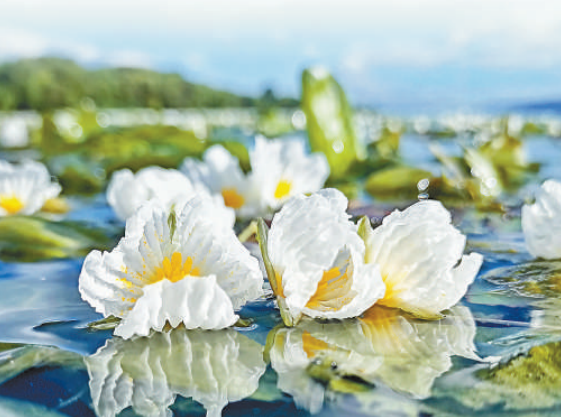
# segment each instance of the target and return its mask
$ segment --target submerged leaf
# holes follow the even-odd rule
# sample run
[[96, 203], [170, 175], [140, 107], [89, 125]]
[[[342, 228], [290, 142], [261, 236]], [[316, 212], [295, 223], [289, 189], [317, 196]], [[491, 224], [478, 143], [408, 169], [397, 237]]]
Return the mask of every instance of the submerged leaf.
[[54, 222], [36, 217], [26, 216], [13, 216], [0, 218], [0, 259], [7, 260], [15, 260], [27, 262], [47, 259], [85, 256], [92, 248], [107, 249], [113, 240], [101, 232], [87, 227], [82, 224], [74, 222]]

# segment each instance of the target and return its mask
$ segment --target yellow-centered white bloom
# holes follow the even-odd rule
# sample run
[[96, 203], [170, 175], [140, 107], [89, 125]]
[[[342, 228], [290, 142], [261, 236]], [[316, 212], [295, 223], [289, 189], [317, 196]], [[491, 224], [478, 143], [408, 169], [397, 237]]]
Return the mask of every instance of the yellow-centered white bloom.
[[165, 333], [154, 333], [147, 337], [140, 337], [125, 341], [118, 338], [111, 339], [93, 355], [85, 359], [90, 379], [89, 383], [94, 409], [99, 417], [113, 417], [130, 406], [136, 414], [143, 416], [173, 416], [170, 409], [178, 395], [195, 400], [204, 406], [209, 417], [220, 417], [223, 408], [229, 403], [242, 400], [257, 391], [259, 380], [266, 368], [263, 358], [263, 347], [236, 331], [229, 329], [212, 332], [197, 330], [176, 329]]
[[474, 340], [476, 327], [471, 313], [467, 307], [457, 306], [452, 308], [446, 318], [435, 321], [417, 320], [396, 309], [374, 306], [365, 313], [364, 317], [337, 323], [323, 323], [304, 319], [297, 327], [274, 329], [269, 337], [271, 365], [278, 375], [278, 388], [293, 396], [296, 404], [314, 414], [321, 411], [327, 390], [337, 392], [360, 392], [371, 384], [378, 385], [382, 383], [396, 391], [408, 394], [415, 398], [425, 398], [429, 396], [435, 379], [453, 367], [451, 357], [457, 355], [478, 361], [480, 359], [475, 352]]
[[311, 317], [339, 319], [358, 316], [371, 306], [384, 295], [385, 288], [377, 265], [364, 263], [365, 246], [357, 232], [357, 226], [349, 220], [350, 216], [346, 212], [347, 200], [342, 193], [334, 189], [324, 189], [308, 197], [299, 195], [289, 200], [273, 218], [267, 241], [260, 237], [264, 250], [264, 258], [268, 267], [269, 280], [276, 295], [286, 325], [296, 324], [303, 314]]
[[453, 306], [465, 295], [468, 287], [473, 281], [484, 259], [479, 253], [463, 254], [467, 238], [451, 224], [451, 214], [437, 201], [429, 200], [419, 202], [402, 211], [396, 210], [384, 219], [381, 225], [372, 231], [366, 218], [361, 221], [361, 232], [366, 244], [366, 263], [378, 265], [386, 287], [386, 294], [377, 302], [386, 306], [400, 308], [421, 317], [438, 317], [440, 312]]
[[252, 178], [257, 185], [264, 206], [274, 211], [281, 207], [289, 198], [296, 195], [316, 192], [322, 188], [329, 175], [330, 171], [326, 156], [322, 153], [307, 154], [303, 140], [294, 139], [267, 139], [258, 135], [255, 141], [255, 147], [250, 154], [250, 158], [252, 169]]
[[233, 325], [238, 318], [233, 311], [261, 295], [263, 279], [258, 263], [240, 243], [232, 230], [215, 224], [208, 214], [213, 209], [207, 198], [195, 197], [180, 205], [172, 212], [154, 203], [146, 203], [127, 221], [125, 235], [111, 252], [92, 251], [85, 259], [79, 279], [79, 289], [83, 299], [106, 317], [112, 315], [123, 319], [114, 333], [126, 339], [134, 335], [147, 335], [151, 329], [161, 331], [168, 322], [173, 328], [182, 324], [187, 328], [220, 329]]
[[522, 227], [528, 251], [535, 257], [539, 257], [547, 259], [556, 259], [561, 258], [561, 183], [554, 180], [547, 180], [542, 185], [536, 195], [536, 200], [534, 204], [530, 205], [525, 204], [522, 208]]
[[135, 174], [128, 169], [119, 170], [113, 174], [107, 189], [107, 201], [121, 220], [126, 220], [146, 201], [156, 200], [165, 207], [169, 208], [196, 195], [203, 195], [212, 201], [214, 218], [222, 223], [227, 227], [233, 227], [235, 220], [235, 212], [224, 205], [220, 196], [212, 197], [207, 189], [201, 184], [193, 184], [187, 177], [177, 170], [152, 166], [141, 169]]
[[52, 182], [51, 177], [46, 167], [42, 163], [27, 160], [18, 165], [13, 165], [6, 161], [0, 161], [0, 216], [15, 215], [15, 214], [30, 215], [35, 213], [40, 210], [47, 201], [56, 197], [60, 194], [61, 188], [59, 184]]
[[199, 161], [193, 158], [186, 158], [179, 169], [191, 180], [193, 184], [201, 184], [208, 188], [213, 195], [221, 195], [226, 206], [235, 210], [238, 217], [245, 219], [252, 218], [261, 214], [262, 210], [260, 204], [258, 192], [253, 188], [253, 184], [248, 176], [245, 175], [240, 167], [238, 159], [233, 156], [222, 145], [214, 145], [205, 151], [203, 155], [203, 160]]

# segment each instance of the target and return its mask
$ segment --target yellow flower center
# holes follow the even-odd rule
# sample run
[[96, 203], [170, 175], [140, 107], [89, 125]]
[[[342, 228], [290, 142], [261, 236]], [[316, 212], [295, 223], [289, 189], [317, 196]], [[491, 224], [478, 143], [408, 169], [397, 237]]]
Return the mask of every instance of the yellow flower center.
[[234, 188], [226, 188], [222, 190], [222, 195], [226, 206], [235, 209], [237, 209], [243, 206], [245, 202], [244, 197]]
[[306, 305], [307, 308], [323, 311], [337, 311], [352, 301], [354, 294], [351, 293], [352, 279], [348, 273], [348, 267], [343, 273], [337, 266], [327, 271], [324, 271], [322, 278], [318, 285], [316, 292], [310, 299]]
[[180, 252], [174, 252], [171, 257], [165, 257], [161, 267], [156, 268], [155, 273], [150, 280], [150, 284], [158, 282], [164, 279], [168, 279], [169, 281], [176, 282], [181, 280], [187, 276], [200, 276], [200, 271], [198, 267], [193, 267], [193, 262], [192, 258], [188, 256], [184, 263]]
[[0, 196], [0, 207], [4, 209], [8, 214], [15, 214], [22, 210], [24, 206], [23, 202], [17, 197], [13, 195], [9, 196]]
[[274, 195], [275, 199], [281, 199], [285, 197], [290, 193], [292, 186], [292, 182], [288, 180], [284, 179], [281, 179], [277, 185]]

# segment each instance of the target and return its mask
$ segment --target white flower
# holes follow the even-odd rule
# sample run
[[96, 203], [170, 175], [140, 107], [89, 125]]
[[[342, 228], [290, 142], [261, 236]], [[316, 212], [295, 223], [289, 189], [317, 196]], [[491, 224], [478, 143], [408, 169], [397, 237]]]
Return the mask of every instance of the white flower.
[[435, 379], [453, 367], [451, 357], [456, 355], [479, 361], [480, 359], [475, 352], [474, 339], [477, 327], [468, 308], [461, 306], [454, 307], [445, 319], [434, 321], [417, 320], [404, 314], [399, 310], [375, 306], [368, 310], [363, 318], [334, 323], [322, 323], [305, 319], [295, 328], [273, 329], [272, 345], [269, 354], [272, 366], [278, 376], [277, 388], [293, 396], [296, 404], [314, 414], [321, 411], [328, 390], [346, 392], [353, 391], [362, 380], [363, 386], [384, 384], [394, 390], [407, 393], [416, 398], [428, 398]]
[[364, 264], [365, 246], [358, 234], [356, 225], [349, 220], [349, 216], [346, 212], [347, 200], [342, 193], [334, 189], [325, 189], [308, 197], [300, 195], [290, 199], [273, 219], [264, 256], [271, 264], [274, 272], [270, 272], [269, 277], [278, 300], [286, 324], [291, 325], [297, 322], [302, 314], [312, 317], [335, 318], [357, 317], [384, 295], [384, 287], [377, 264]]
[[220, 417], [223, 408], [229, 403], [242, 400], [255, 392], [266, 367], [262, 357], [262, 346], [232, 329], [212, 332], [197, 330], [175, 329], [166, 333], [155, 333], [147, 337], [135, 338], [127, 341], [117, 338], [111, 339], [93, 355], [85, 359], [90, 379], [89, 384], [95, 413], [101, 417], [114, 417], [130, 405], [135, 413], [142, 416], [173, 416], [169, 407], [174, 403], [177, 395], [197, 401], [207, 409], [207, 416]]
[[147, 335], [151, 328], [161, 331], [167, 322], [173, 327], [183, 324], [186, 328], [220, 329], [233, 325], [238, 318], [233, 311], [261, 295], [263, 278], [258, 263], [237, 239], [233, 231], [214, 224], [208, 213], [213, 209], [209, 201], [201, 197], [196, 197], [175, 207], [175, 214], [153, 203], [144, 205], [127, 221], [125, 235], [114, 250], [110, 252], [93, 251], [86, 257], [79, 280], [79, 287], [82, 297], [104, 316], [112, 315], [123, 319], [114, 334], [127, 338], [135, 334]]
[[135, 175], [128, 169], [118, 170], [113, 175], [107, 189], [107, 201], [121, 220], [126, 220], [146, 201], [156, 200], [161, 204], [168, 208], [196, 195], [203, 195], [212, 200], [212, 216], [227, 227], [233, 227], [235, 220], [235, 213], [229, 208], [225, 207], [221, 198], [211, 197], [207, 189], [199, 185], [195, 185], [179, 171], [171, 169], [164, 169], [160, 167], [153, 166], [139, 170]]
[[57, 197], [61, 191], [60, 185], [51, 181], [51, 177], [47, 169], [43, 164], [33, 161], [25, 161], [18, 165], [13, 165], [5, 161], [0, 161], [0, 216], [12, 215], [17, 214], [30, 215], [35, 213], [41, 209], [47, 200]]
[[528, 251], [535, 257], [539, 257], [547, 259], [554, 259], [561, 258], [561, 183], [553, 180], [547, 180], [542, 185], [537, 194], [535, 203], [531, 205], [524, 205], [522, 208], [522, 227]]
[[291, 197], [296, 195], [316, 192], [322, 188], [329, 175], [330, 171], [326, 156], [321, 153], [307, 154], [303, 140], [294, 139], [275, 139], [269, 140], [263, 137], [256, 137], [255, 147], [250, 154], [250, 158], [252, 169], [252, 178], [257, 184], [264, 206], [276, 210]]
[[440, 202], [427, 200], [415, 204], [403, 211], [396, 210], [384, 219], [382, 225], [373, 230], [367, 230], [363, 235], [366, 245], [366, 263], [378, 265], [386, 287], [386, 294], [377, 303], [388, 306], [400, 308], [422, 317], [436, 317], [442, 311], [454, 305], [463, 297], [479, 270], [483, 260], [480, 254], [474, 253], [463, 255], [466, 241], [466, 237], [452, 225], [450, 213], [444, 208]]
[[235, 210], [238, 217], [245, 219], [254, 217], [262, 214], [262, 210], [259, 199], [259, 195], [254, 188], [250, 178], [245, 175], [240, 167], [238, 159], [231, 155], [225, 148], [220, 145], [214, 145], [205, 151], [202, 162], [192, 158], [186, 158], [179, 169], [195, 184], [201, 184], [207, 187], [211, 193], [222, 196], [225, 205]]

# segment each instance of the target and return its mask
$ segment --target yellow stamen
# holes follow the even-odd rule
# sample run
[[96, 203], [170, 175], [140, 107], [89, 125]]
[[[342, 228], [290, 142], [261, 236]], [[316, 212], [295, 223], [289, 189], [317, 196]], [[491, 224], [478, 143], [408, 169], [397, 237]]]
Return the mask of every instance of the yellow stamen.
[[4, 209], [8, 214], [15, 214], [22, 210], [24, 206], [23, 202], [17, 197], [13, 195], [9, 196], [0, 196], [0, 207]]
[[354, 294], [351, 294], [352, 279], [348, 274], [348, 268], [342, 273], [339, 268], [335, 267], [327, 271], [324, 271], [322, 278], [318, 285], [316, 292], [310, 299], [306, 305], [307, 308], [323, 311], [337, 311], [352, 301]]
[[222, 190], [222, 195], [224, 200], [224, 204], [228, 207], [235, 209], [237, 209], [243, 206], [245, 202], [244, 197], [234, 188], [226, 188]]
[[277, 199], [281, 199], [285, 197], [290, 193], [292, 186], [292, 182], [288, 180], [284, 179], [281, 179], [278, 184], [275, 191], [274, 196]]
[[276, 283], [276, 292], [275, 289], [272, 285], [272, 287], [273, 291], [277, 297], [280, 297], [285, 298], [285, 297], [282, 284], [282, 277], [279, 273], [275, 271]]
[[175, 282], [182, 280], [185, 276], [200, 276], [200, 271], [198, 267], [193, 267], [193, 261], [191, 257], [187, 257], [184, 263], [180, 252], [174, 252], [171, 257], [165, 257], [162, 263], [162, 267], [158, 267], [149, 281], [150, 284], [166, 279], [170, 281]]

